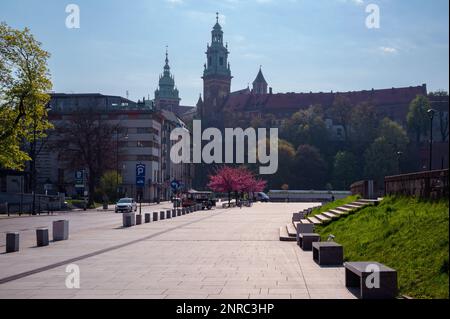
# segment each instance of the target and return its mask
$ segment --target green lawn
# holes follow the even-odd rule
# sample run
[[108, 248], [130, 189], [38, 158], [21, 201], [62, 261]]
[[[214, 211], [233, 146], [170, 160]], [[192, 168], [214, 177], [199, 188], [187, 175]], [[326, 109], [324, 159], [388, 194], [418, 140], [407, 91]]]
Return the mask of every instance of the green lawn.
[[328, 212], [331, 208], [332, 209], [357, 201], [361, 197], [358, 195], [354, 195], [348, 197], [331, 202], [324, 205], [318, 208], [313, 209], [311, 216], [314, 216], [324, 212]]
[[326, 240], [330, 233], [336, 236], [335, 241], [344, 246], [345, 260], [350, 261], [377, 261], [397, 270], [398, 274], [400, 293], [415, 298], [449, 298], [449, 207], [447, 199], [435, 202], [403, 197], [387, 197], [379, 205], [365, 208], [355, 214], [351, 214], [327, 225], [317, 227], [317, 232], [321, 234], [323, 240]]

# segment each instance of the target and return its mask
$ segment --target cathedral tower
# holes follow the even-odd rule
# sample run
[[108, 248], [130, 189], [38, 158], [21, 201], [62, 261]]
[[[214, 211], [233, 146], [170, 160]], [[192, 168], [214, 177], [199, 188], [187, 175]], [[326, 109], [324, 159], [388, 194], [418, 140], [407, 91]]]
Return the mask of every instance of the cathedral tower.
[[172, 111], [173, 107], [179, 105], [181, 99], [179, 97], [179, 92], [175, 85], [175, 81], [173, 76], [170, 71], [168, 52], [166, 48], [166, 56], [164, 70], [162, 75], [160, 75], [159, 82], [159, 88], [155, 92], [155, 105], [157, 108], [164, 109]]
[[268, 90], [268, 85], [263, 75], [261, 66], [256, 78], [253, 83], [253, 88], [252, 92], [255, 94], [267, 94]]
[[210, 119], [217, 116], [217, 112], [221, 111], [220, 109], [226, 97], [230, 94], [232, 77], [228, 57], [229, 53], [227, 45], [224, 45], [222, 28], [219, 22], [219, 14], [217, 13], [216, 23], [212, 31], [212, 36], [211, 45], [208, 44], [206, 53], [207, 57], [207, 62], [204, 66], [203, 81], [203, 90], [204, 106], [200, 116], [205, 119]]

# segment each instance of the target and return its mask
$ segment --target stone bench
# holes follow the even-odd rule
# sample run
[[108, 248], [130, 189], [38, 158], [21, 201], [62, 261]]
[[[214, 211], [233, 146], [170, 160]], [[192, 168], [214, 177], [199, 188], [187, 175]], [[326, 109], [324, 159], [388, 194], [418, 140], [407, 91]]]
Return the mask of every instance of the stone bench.
[[300, 233], [299, 235], [299, 239], [298, 244], [302, 250], [307, 251], [311, 251], [312, 249], [312, 243], [315, 242], [319, 242], [320, 240], [320, 235], [315, 233]]
[[337, 243], [333, 242], [314, 242], [312, 245], [313, 255], [313, 259], [318, 265], [325, 266], [341, 266], [343, 263], [343, 257], [344, 255], [343, 250], [343, 246]]
[[299, 242], [299, 235], [302, 234], [310, 233], [314, 233], [314, 224], [310, 223], [310, 224], [297, 223], [296, 230], [296, 240], [298, 245], [300, 245]]
[[347, 288], [352, 288], [357, 289], [359, 297], [362, 299], [392, 299], [396, 297], [398, 293], [397, 271], [377, 262], [344, 262], [345, 272], [345, 283]]

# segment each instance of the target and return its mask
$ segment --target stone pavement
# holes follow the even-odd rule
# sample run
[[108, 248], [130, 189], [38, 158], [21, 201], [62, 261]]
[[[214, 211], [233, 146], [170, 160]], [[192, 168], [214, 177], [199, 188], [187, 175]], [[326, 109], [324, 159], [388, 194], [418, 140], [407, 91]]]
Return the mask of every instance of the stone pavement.
[[[0, 220], [0, 245], [4, 245], [4, 232], [9, 231], [21, 231], [21, 251], [13, 254], [0, 254], [0, 282], [7, 277], [15, 279], [0, 285], [0, 298], [108, 298], [121, 299], [132, 298], [223, 299], [241, 299], [280, 298], [284, 299], [323, 298], [355, 298], [344, 286], [344, 268], [321, 268], [312, 261], [312, 252], [303, 252], [293, 243], [279, 241], [279, 227], [289, 222], [294, 211], [298, 211], [315, 205], [304, 203], [259, 203], [250, 208], [218, 209], [211, 211], [202, 211], [168, 220], [147, 224], [125, 229], [121, 228], [121, 215], [110, 212], [91, 212], [61, 215]], [[34, 228], [48, 225], [51, 234], [51, 221], [63, 218], [70, 220], [70, 237], [68, 241], [52, 243], [47, 247], [35, 248]], [[67, 261], [80, 267], [80, 289], [69, 289], [65, 286]], [[9, 277], [31, 270], [32, 275], [16, 278]], [[144, 209], [142, 213], [163, 210], [153, 206]]]

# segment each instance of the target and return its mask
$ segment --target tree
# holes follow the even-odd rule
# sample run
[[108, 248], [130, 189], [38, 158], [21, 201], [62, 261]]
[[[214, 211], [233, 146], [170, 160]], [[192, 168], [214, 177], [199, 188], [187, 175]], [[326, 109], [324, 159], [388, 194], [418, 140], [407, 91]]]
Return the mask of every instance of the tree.
[[358, 175], [356, 170], [358, 166], [356, 158], [353, 153], [344, 151], [340, 151], [335, 155], [333, 167], [333, 184], [335, 189], [347, 190], [352, 183], [356, 181]]
[[400, 173], [399, 153], [403, 153], [407, 150], [407, 146], [409, 142], [407, 135], [403, 128], [397, 123], [385, 117], [381, 122], [379, 130], [378, 137], [365, 153], [365, 166], [364, 170], [366, 178], [373, 179], [379, 183], [383, 182], [385, 176], [394, 175]]
[[116, 153], [119, 147], [114, 139], [115, 134], [120, 134], [122, 128], [118, 125], [112, 125], [102, 119], [101, 114], [97, 113], [90, 109], [80, 109], [75, 111], [71, 114], [69, 119], [57, 124], [55, 133], [56, 138], [51, 142], [51, 147], [58, 152], [60, 159], [65, 163], [67, 168], [74, 170], [83, 169], [87, 169], [88, 175], [89, 199], [89, 205], [94, 204], [94, 191], [98, 185], [101, 177], [106, 171], [114, 169], [117, 165], [116, 158]]
[[209, 180], [208, 187], [215, 192], [226, 193], [228, 194], [228, 201], [231, 202], [231, 194], [235, 193], [237, 200], [237, 194], [241, 192], [242, 193], [251, 193], [263, 191], [266, 186], [266, 182], [260, 179], [257, 179], [251, 171], [244, 167], [235, 168], [228, 166], [224, 166], [216, 170], [214, 174], [209, 176]]
[[419, 95], [411, 102], [407, 116], [407, 124], [410, 131], [415, 134], [415, 138], [416, 144], [420, 143], [421, 136], [426, 135], [429, 131], [429, 118], [427, 112], [430, 108], [430, 103], [427, 97]]
[[108, 201], [113, 199], [117, 201], [117, 191], [118, 187], [122, 184], [122, 176], [115, 171], [116, 170], [112, 170], [110, 171], [106, 171], [100, 179], [98, 189], [101, 193], [102, 195], [107, 197]]
[[320, 106], [312, 106], [305, 110], [301, 110], [292, 115], [290, 119], [286, 121], [282, 128], [282, 137], [289, 141], [298, 147], [299, 145], [306, 144], [314, 146], [321, 150], [325, 149], [328, 142], [328, 132]]
[[24, 142], [34, 144], [46, 136], [46, 131], [53, 127], [47, 119], [46, 105], [51, 97], [46, 93], [52, 88], [47, 62], [50, 54], [41, 48], [41, 43], [35, 40], [29, 29], [25, 28], [23, 31], [12, 29], [4, 23], [0, 23], [0, 167], [18, 170], [24, 170], [26, 161], [33, 160], [23, 149]]
[[318, 149], [309, 145], [300, 145], [297, 150], [292, 171], [296, 173], [290, 184], [300, 189], [322, 189], [326, 184], [327, 166]]
[[269, 176], [269, 182], [270, 186], [274, 188], [278, 188], [285, 184], [290, 184], [292, 177], [292, 169], [295, 157], [295, 153], [296, 153], [295, 149], [292, 144], [284, 140], [279, 139], [278, 144], [278, 161], [281, 165], [278, 166], [278, 170], [276, 174]]
[[372, 104], [368, 103], [359, 103], [353, 110], [350, 120], [350, 126], [351, 128], [349, 133], [353, 148], [355, 154], [360, 154], [364, 150], [374, 141], [377, 136], [377, 132], [379, 121], [376, 112], [375, 108]]
[[345, 141], [348, 141], [349, 133], [349, 126], [351, 119], [353, 109], [353, 105], [351, 103], [350, 99], [342, 95], [337, 95], [330, 110], [332, 118], [336, 123], [342, 125], [344, 131], [344, 135]]

